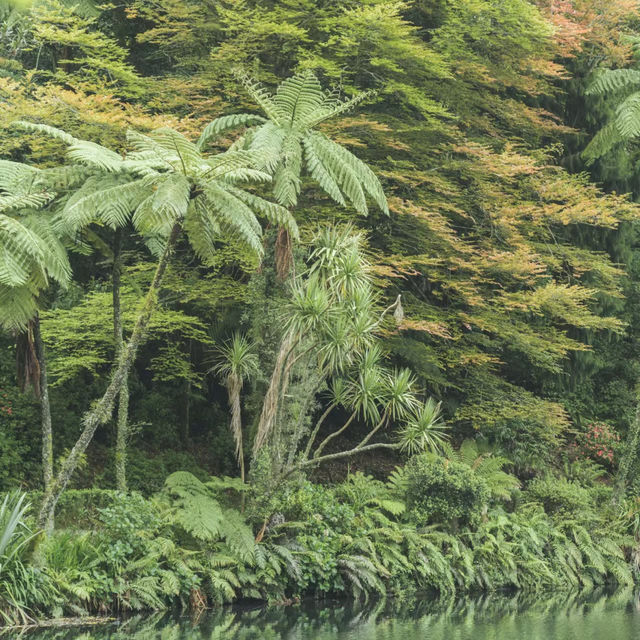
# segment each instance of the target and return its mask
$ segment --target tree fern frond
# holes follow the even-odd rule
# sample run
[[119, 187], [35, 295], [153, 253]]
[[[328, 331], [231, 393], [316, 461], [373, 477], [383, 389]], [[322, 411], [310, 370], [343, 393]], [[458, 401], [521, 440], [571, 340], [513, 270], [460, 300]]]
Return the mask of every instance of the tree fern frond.
[[[0, 274], [0, 327], [10, 330], [24, 330], [37, 311], [37, 307], [36, 298], [37, 288], [26, 286], [17, 287], [15, 286], [7, 286], [2, 283]], [[0, 265], [0, 273], [2, 268]]]
[[36, 268], [44, 272], [44, 253], [41, 241], [37, 234], [16, 219], [0, 214], [0, 284], [8, 286], [18, 286], [25, 285], [30, 279], [32, 269]]
[[286, 228], [296, 240], [299, 238], [299, 230], [294, 217], [288, 209], [277, 204], [271, 202], [240, 189], [229, 187], [228, 190], [249, 207], [265, 217], [271, 223]]
[[282, 111], [269, 94], [258, 82], [253, 80], [249, 75], [236, 69], [235, 75], [250, 96], [263, 110], [270, 120], [281, 125], [281, 120], [285, 120], [287, 114]]
[[376, 91], [368, 91], [357, 95], [347, 100], [342, 101], [330, 98], [326, 98], [320, 108], [314, 113], [309, 114], [304, 120], [302, 126], [306, 128], [313, 128], [322, 122], [345, 113], [353, 109], [359, 104], [368, 99], [376, 95]]
[[274, 103], [278, 106], [283, 114], [288, 114], [289, 126], [293, 126], [298, 121], [303, 121], [316, 111], [322, 106], [325, 97], [319, 81], [312, 71], [308, 70], [287, 78], [281, 82], [273, 99]]
[[178, 173], [169, 175], [162, 180], [159, 184], [151, 202], [151, 209], [158, 218], [174, 221], [185, 217], [189, 204], [191, 187], [187, 178], [181, 174]]
[[146, 177], [131, 181], [125, 178], [100, 176], [89, 180], [85, 186], [73, 197], [66, 203], [61, 221], [72, 229], [78, 229], [95, 220], [100, 220], [113, 228], [124, 226], [130, 218], [132, 214], [148, 195], [149, 189], [153, 182], [153, 178]]
[[12, 126], [31, 133], [41, 133], [53, 138], [59, 140], [67, 145], [71, 145], [79, 141], [79, 140], [66, 132], [58, 128], [43, 124], [32, 123], [27, 121], [14, 121]]
[[119, 154], [96, 143], [82, 140], [78, 140], [69, 146], [67, 152], [67, 157], [74, 162], [95, 166], [106, 171], [115, 172], [122, 170], [123, 158]]
[[594, 80], [587, 88], [585, 93], [588, 95], [601, 95], [607, 93], [614, 92], [626, 87], [640, 84], [640, 71], [632, 69], [619, 69], [611, 70], [603, 70], [595, 74]]
[[303, 140], [306, 161], [308, 170], [311, 176], [320, 186], [334, 201], [343, 206], [347, 205], [336, 179], [326, 167], [316, 151], [310, 137], [306, 136]]
[[285, 139], [281, 149], [281, 158], [273, 179], [274, 185], [273, 189], [275, 198], [282, 205], [288, 207], [293, 207], [297, 202], [297, 198], [301, 188], [301, 178], [303, 155], [302, 147], [299, 141], [294, 136], [290, 136]]
[[163, 149], [169, 154], [174, 154], [179, 158], [183, 172], [187, 173], [187, 168], [191, 168], [196, 166], [202, 162], [202, 157], [197, 146], [180, 133], [168, 127], [162, 127], [151, 132], [150, 137]]
[[[389, 211], [387, 200], [381, 185], [375, 173], [363, 162], [349, 151], [318, 132], [313, 132], [310, 136], [312, 144], [318, 156], [323, 162], [326, 168], [339, 179], [336, 180], [359, 212], [367, 214], [366, 203], [363, 208], [360, 199], [360, 192], [363, 188], [386, 215]], [[354, 189], [357, 184], [358, 190]]]
[[264, 123], [265, 119], [258, 115], [246, 114], [234, 114], [218, 117], [205, 126], [196, 144], [198, 149], [202, 150], [210, 140], [215, 139], [226, 131], [242, 127], [249, 127]]
[[44, 192], [40, 193], [36, 193], [15, 195], [10, 195], [0, 196], [0, 213], [4, 213], [12, 211], [17, 211], [29, 208], [39, 208], [51, 201], [55, 195]]
[[38, 169], [16, 162], [5, 160], [0, 160], [0, 190], [15, 195], [29, 191], [28, 186], [32, 184], [40, 172]]
[[228, 190], [217, 184], [208, 184], [204, 196], [208, 209], [222, 229], [228, 229], [257, 254], [261, 256], [263, 249], [261, 241], [262, 230], [251, 210], [238, 198]]
[[602, 127], [588, 144], [582, 154], [588, 166], [594, 163], [593, 162], [607, 153], [615, 146], [624, 140], [620, 133], [616, 122], [612, 121]]
[[616, 108], [615, 119], [615, 123], [618, 130], [623, 138], [634, 138], [640, 135], [640, 92], [635, 92], [629, 96]]

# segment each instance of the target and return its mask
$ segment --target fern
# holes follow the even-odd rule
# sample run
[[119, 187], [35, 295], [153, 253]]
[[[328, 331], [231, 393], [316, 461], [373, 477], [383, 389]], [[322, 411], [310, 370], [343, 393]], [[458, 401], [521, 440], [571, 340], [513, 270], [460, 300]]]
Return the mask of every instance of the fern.
[[632, 69], [617, 69], [615, 70], [603, 70], [596, 74], [593, 82], [586, 88], [586, 95], [601, 95], [617, 91], [630, 86], [640, 85], [640, 71]]
[[205, 126], [196, 144], [197, 148], [202, 150], [208, 142], [219, 137], [223, 133], [231, 129], [236, 129], [243, 126], [248, 127], [265, 123], [265, 119], [259, 116], [250, 114], [233, 114], [217, 118]]
[[[245, 74], [239, 73], [238, 77], [251, 97], [262, 109], [269, 120], [259, 124], [250, 113], [216, 119], [204, 129], [213, 135], [223, 129], [249, 125], [253, 126], [235, 147], [258, 151], [264, 156], [264, 169], [273, 174], [274, 196], [279, 203], [288, 208], [295, 205], [301, 189], [301, 175], [305, 165], [311, 176], [331, 198], [343, 206], [349, 201], [360, 214], [368, 213], [366, 195], [372, 198], [384, 213], [388, 213], [388, 205], [382, 188], [376, 176], [366, 165], [350, 152], [313, 129], [323, 121], [343, 114], [371, 96], [370, 92], [359, 95], [349, 100], [339, 100], [335, 93], [325, 93], [315, 75], [309, 70], [283, 80], [273, 96]], [[210, 137], [208, 133], [202, 144]]]

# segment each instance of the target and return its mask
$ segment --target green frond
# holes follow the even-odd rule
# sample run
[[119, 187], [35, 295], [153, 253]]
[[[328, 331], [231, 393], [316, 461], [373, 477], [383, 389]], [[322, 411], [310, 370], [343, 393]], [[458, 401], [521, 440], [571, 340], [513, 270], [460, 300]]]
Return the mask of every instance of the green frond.
[[45, 256], [41, 240], [36, 233], [16, 219], [0, 214], [0, 283], [9, 287], [16, 287], [24, 285], [28, 282], [34, 269], [44, 272], [44, 262]]
[[21, 163], [5, 160], [0, 160], [0, 190], [13, 195], [30, 191], [30, 187], [37, 177], [40, 171], [37, 169]]
[[98, 219], [113, 228], [122, 227], [127, 223], [133, 213], [148, 196], [149, 190], [153, 182], [153, 178], [140, 178], [133, 181], [125, 176], [108, 175], [89, 178], [84, 185], [69, 198], [59, 219], [59, 224], [73, 230], [81, 228]]
[[229, 187], [228, 190], [249, 207], [266, 218], [272, 224], [286, 228], [295, 239], [299, 239], [299, 231], [295, 219], [289, 210], [279, 205], [254, 195], [244, 190]]
[[[180, 133], [168, 127], [162, 127], [151, 132], [150, 137], [153, 141], [169, 154], [174, 154], [179, 160], [183, 171], [186, 172], [186, 168], [192, 168], [198, 166], [202, 161], [202, 157], [197, 146]], [[180, 168], [173, 163], [175, 170]]]
[[78, 139], [60, 129], [48, 125], [31, 123], [24, 121], [18, 121], [13, 123], [14, 126], [31, 133], [41, 133], [65, 143], [68, 147], [67, 152], [67, 156], [73, 161], [83, 164], [95, 166], [104, 170], [111, 171], [116, 171], [120, 170], [123, 159], [119, 154], [96, 143]]
[[201, 210], [204, 215], [213, 215], [216, 222], [220, 227], [229, 230], [235, 236], [254, 251], [257, 255], [261, 255], [263, 251], [261, 240], [262, 230], [251, 209], [241, 200], [227, 188], [215, 183], [211, 183], [206, 186], [204, 194], [195, 199], [202, 200], [206, 206]]
[[281, 150], [282, 157], [274, 175], [273, 181], [274, 185], [273, 189], [275, 198], [282, 205], [288, 207], [293, 207], [297, 202], [297, 198], [301, 188], [301, 178], [303, 155], [303, 150], [299, 141], [293, 136], [288, 136], [284, 141]]
[[593, 162], [607, 153], [614, 147], [625, 139], [620, 134], [617, 124], [615, 120], [608, 123], [599, 130], [588, 144], [581, 155], [590, 166]]
[[384, 213], [388, 214], [388, 204], [382, 187], [377, 177], [369, 167], [348, 150], [332, 141], [322, 133], [313, 132], [308, 135], [308, 144], [312, 146], [314, 151], [326, 170], [330, 174], [359, 213], [366, 215], [368, 211], [363, 191], [366, 191]]
[[191, 202], [184, 224], [184, 229], [188, 237], [190, 244], [198, 258], [206, 264], [212, 263], [215, 259], [215, 249], [216, 243], [222, 238], [222, 231], [218, 222], [212, 215], [205, 199], [200, 196]]
[[217, 118], [205, 126], [196, 144], [198, 149], [202, 150], [210, 140], [216, 139], [223, 133], [229, 130], [241, 127], [249, 127], [265, 123], [265, 119], [260, 116], [252, 114], [232, 114]]
[[280, 83], [273, 101], [279, 108], [280, 112], [287, 115], [289, 126], [293, 126], [297, 123], [307, 119], [323, 105], [324, 95], [320, 82], [312, 71], [307, 70], [302, 73], [289, 77]]
[[61, 141], [62, 142], [67, 145], [71, 145], [78, 141], [78, 139], [58, 128], [43, 124], [32, 123], [27, 121], [16, 121], [11, 124], [13, 126], [29, 133], [40, 133]]
[[235, 75], [238, 80], [243, 86], [252, 99], [259, 105], [270, 120], [277, 124], [281, 124], [286, 118], [287, 114], [282, 111], [269, 94], [258, 82], [253, 80], [249, 75], [240, 70], [236, 70]]
[[632, 69], [617, 69], [613, 70], [603, 70], [596, 73], [593, 81], [588, 87], [586, 91], [586, 95], [600, 95], [617, 91], [623, 88], [634, 85], [640, 85], [640, 71]]
[[338, 116], [354, 109], [357, 105], [370, 98], [376, 95], [376, 91], [369, 91], [358, 94], [350, 99], [342, 101], [328, 96], [324, 101], [320, 109], [314, 113], [309, 114], [303, 121], [304, 128], [312, 128], [324, 121]]
[[635, 92], [629, 96], [616, 108], [615, 117], [615, 123], [621, 136], [627, 139], [634, 138], [640, 135], [640, 92]]
[[0, 195], [0, 213], [5, 213], [13, 211], [17, 211], [30, 208], [36, 209], [42, 207], [53, 199], [54, 195], [46, 192], [37, 193], [14, 195]]
[[20, 330], [25, 328], [34, 316], [38, 309], [36, 301], [37, 288], [26, 286], [19, 287], [13, 286], [6, 286], [0, 282], [0, 326], [6, 329], [11, 330], [17, 329]]
[[171, 222], [186, 217], [190, 199], [191, 186], [187, 178], [183, 174], [176, 173], [170, 174], [157, 180], [157, 188], [153, 196], [151, 203], [151, 210], [156, 219]]
[[338, 184], [331, 172], [325, 165], [316, 151], [310, 136], [303, 137], [303, 143], [307, 168], [311, 176], [319, 185], [334, 201], [343, 206], [347, 205]]

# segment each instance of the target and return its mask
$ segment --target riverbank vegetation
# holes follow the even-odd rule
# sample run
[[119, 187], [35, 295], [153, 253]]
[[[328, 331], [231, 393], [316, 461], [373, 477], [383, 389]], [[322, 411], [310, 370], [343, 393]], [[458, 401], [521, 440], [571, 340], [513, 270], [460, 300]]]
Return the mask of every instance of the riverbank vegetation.
[[199, 3], [132, 0], [116, 5], [37, 0], [0, 4], [0, 327], [0, 617], [8, 625], [40, 618], [181, 607], [198, 609], [246, 598], [288, 603], [300, 597], [453, 594], [503, 589], [568, 590], [635, 582], [640, 564], [638, 225], [637, 1], [631, 0], [392, 2]]

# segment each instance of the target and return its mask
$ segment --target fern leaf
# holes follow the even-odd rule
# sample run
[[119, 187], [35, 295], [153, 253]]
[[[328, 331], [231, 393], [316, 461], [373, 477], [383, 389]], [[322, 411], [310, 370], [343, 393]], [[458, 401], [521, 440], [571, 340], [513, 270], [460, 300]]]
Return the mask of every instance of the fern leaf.
[[210, 140], [215, 139], [228, 130], [243, 127], [249, 127], [264, 123], [265, 119], [260, 116], [251, 114], [233, 114], [217, 118], [205, 126], [196, 144], [198, 149], [202, 150]]
[[618, 69], [614, 70], [605, 70], [596, 74], [594, 80], [589, 86], [586, 91], [586, 95], [601, 95], [607, 93], [614, 92], [626, 87], [640, 84], [640, 71], [629, 69]]

